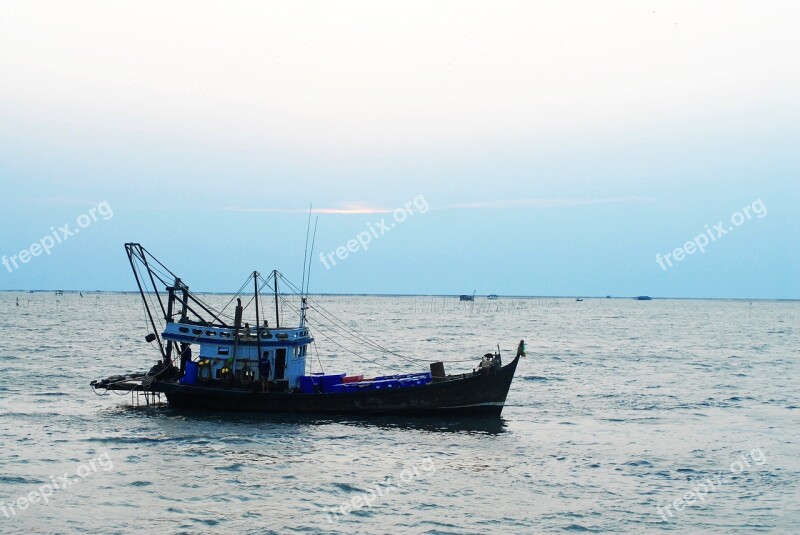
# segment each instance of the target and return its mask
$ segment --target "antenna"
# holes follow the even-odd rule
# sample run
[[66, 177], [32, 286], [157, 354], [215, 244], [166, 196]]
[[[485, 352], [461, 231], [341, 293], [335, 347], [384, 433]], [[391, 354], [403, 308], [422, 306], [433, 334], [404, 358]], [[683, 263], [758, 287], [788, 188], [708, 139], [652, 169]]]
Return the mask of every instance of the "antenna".
[[312, 204], [309, 205], [309, 210], [307, 226], [306, 241], [305, 243], [303, 269], [301, 287], [301, 298], [302, 298], [306, 275], [306, 269], [308, 254], [308, 240], [310, 228], [310, 223], [312, 211]]
[[[308, 287], [310, 284], [310, 278], [311, 262], [313, 258], [313, 253], [317, 228], [318, 221], [319, 217], [315, 217], [315, 224], [311, 248], [308, 265], [308, 277], [307, 277], [305, 294], [307, 295], [308, 291]], [[302, 286], [301, 289], [302, 291]]]

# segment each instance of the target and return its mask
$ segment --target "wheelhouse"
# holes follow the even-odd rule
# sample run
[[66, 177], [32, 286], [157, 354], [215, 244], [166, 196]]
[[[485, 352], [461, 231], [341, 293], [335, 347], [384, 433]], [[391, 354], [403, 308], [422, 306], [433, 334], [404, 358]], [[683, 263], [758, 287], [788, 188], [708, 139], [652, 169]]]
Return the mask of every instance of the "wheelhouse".
[[244, 377], [251, 373], [254, 380], [262, 379], [259, 369], [265, 369], [259, 363], [269, 362], [269, 376], [267, 380], [284, 382], [289, 389], [297, 386], [298, 378], [306, 374], [306, 360], [309, 345], [314, 341], [307, 327], [289, 328], [271, 328], [264, 326], [257, 329], [248, 325], [235, 329], [169, 321], [161, 337], [169, 343], [184, 344], [200, 349], [194, 354], [208, 369], [206, 378], [221, 379], [227, 370], [235, 377]]

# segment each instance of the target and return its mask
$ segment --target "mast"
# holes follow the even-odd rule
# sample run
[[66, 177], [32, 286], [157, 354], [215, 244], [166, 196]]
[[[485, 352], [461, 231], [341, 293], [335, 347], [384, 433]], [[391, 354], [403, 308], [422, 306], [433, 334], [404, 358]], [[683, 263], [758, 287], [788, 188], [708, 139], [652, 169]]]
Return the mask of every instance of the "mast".
[[168, 323], [173, 321], [173, 317], [175, 296], [175, 291], [178, 279], [176, 277], [175, 283], [171, 286], [167, 288], [168, 293], [168, 297], [167, 314], [166, 320]]
[[[174, 286], [167, 287], [168, 295], [167, 310], [165, 320], [167, 325], [172, 321], [173, 311], [175, 296], [175, 290]], [[166, 354], [168, 360], [172, 361], [172, 353], [174, 344], [172, 340], [167, 340]]]
[[162, 357], [166, 359], [167, 356], [152, 315], [147, 298], [146, 297], [142, 286], [142, 282], [139, 277], [135, 264], [134, 256], [135, 252], [142, 256], [145, 254], [141, 251], [141, 245], [133, 243], [126, 243], [125, 246], [129, 260], [142, 300], [144, 304], [149, 321], [153, 329], [153, 334], [158, 343]]
[[259, 313], [259, 306], [258, 283], [258, 277], [259, 275], [257, 271], [254, 271], [253, 273], [255, 296], [256, 329], [256, 333], [258, 353], [258, 362], [260, 363], [262, 358], [261, 339], [261, 327]]
[[158, 287], [155, 281], [152, 270], [149, 265], [147, 261], [146, 254], [142, 251], [141, 260], [144, 266], [148, 273], [151, 282], [163, 314], [166, 318], [167, 314], [159, 292], [158, 291]]
[[306, 286], [304, 290], [302, 284], [300, 289], [301, 297], [301, 317], [300, 326], [301, 328], [305, 326], [307, 308], [308, 310], [307, 301], [308, 287], [310, 284], [311, 260], [312, 262], [315, 240], [318, 220], [318, 216], [315, 220], [315, 225], [312, 239], [311, 250], [308, 263], [307, 276], [307, 281], [304, 276]]
[[[300, 288], [302, 297], [305, 280], [307, 264], [308, 250], [308, 243], [310, 227], [310, 223], [312, 211], [312, 205], [310, 205], [308, 218], [306, 239], [304, 251], [303, 272], [301, 284]], [[312, 255], [313, 257], [313, 250]]]
[[241, 299], [237, 297], [237, 304], [235, 308], [234, 319], [234, 345], [232, 358], [234, 359], [234, 366], [235, 368], [236, 356], [238, 351], [243, 309], [241, 303]]
[[280, 328], [279, 317], [279, 313], [278, 290], [278, 274], [277, 270], [273, 270], [274, 288], [275, 311], [276, 321], [276, 328]]
[[187, 320], [188, 298], [189, 297], [188, 288], [185, 284], [184, 285], [178, 277], [176, 280], [180, 287], [182, 291], [181, 306], [181, 313], [180, 322], [184, 324]]

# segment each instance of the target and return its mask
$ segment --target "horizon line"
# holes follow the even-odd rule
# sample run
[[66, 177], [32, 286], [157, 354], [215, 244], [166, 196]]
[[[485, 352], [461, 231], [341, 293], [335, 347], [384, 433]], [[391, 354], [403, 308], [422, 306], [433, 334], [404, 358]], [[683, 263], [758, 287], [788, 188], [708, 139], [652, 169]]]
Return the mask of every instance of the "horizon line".
[[[475, 294], [475, 298], [485, 298], [491, 295], [497, 295], [498, 299], [532, 299], [536, 298], [549, 299], [592, 299], [609, 300], [614, 299], [635, 300], [640, 296], [633, 295], [629, 296], [625, 295], [614, 296], [610, 295], [568, 295], [480, 294]], [[471, 294], [385, 293], [354, 293], [332, 292], [310, 292], [305, 295], [318, 296], [364, 297], [429, 297], [458, 298], [462, 295], [473, 295]], [[652, 300], [705, 300], [728, 301], [767, 301], [800, 302], [800, 297], [708, 297], [654, 296], [648, 296]], [[78, 293], [101, 294], [138, 294], [139, 290], [135, 288], [128, 290], [74, 290], [52, 289], [33, 289], [29, 290], [9, 289], [0, 289], [1, 293], [47, 293], [60, 291], [71, 294]], [[227, 295], [238, 295], [233, 292], [217, 291], [198, 291], [197, 294]], [[289, 296], [300, 295], [293, 292], [279, 294]], [[156, 292], [144, 292], [150, 294]]]

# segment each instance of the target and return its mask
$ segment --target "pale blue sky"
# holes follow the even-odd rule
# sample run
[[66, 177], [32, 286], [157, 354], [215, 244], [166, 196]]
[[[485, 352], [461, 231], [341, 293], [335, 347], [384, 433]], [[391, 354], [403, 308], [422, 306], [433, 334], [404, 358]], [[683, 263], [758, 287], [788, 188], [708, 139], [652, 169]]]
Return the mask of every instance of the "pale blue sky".
[[[404, 3], [393, 8], [371, 2], [224, 3], [220, 2], [9, 2], [0, 6], [0, 255], [17, 256], [17, 268], [0, 266], [0, 289], [130, 289], [133, 282], [121, 244], [138, 240], [200, 290], [233, 290], [250, 271], [277, 268], [299, 282], [309, 202], [321, 209], [311, 291], [357, 293], [481, 293], [486, 294], [800, 298], [800, 185], [800, 37], [796, 31], [800, 8], [793, 2], [614, 2]], [[327, 270], [320, 259], [392, 213], [381, 213], [423, 196], [428, 207]], [[759, 200], [767, 210], [666, 270], [656, 261], [701, 233]], [[105, 200], [113, 211], [44, 254], [19, 263], [19, 253]], [[334, 213], [354, 208], [367, 213]]]

